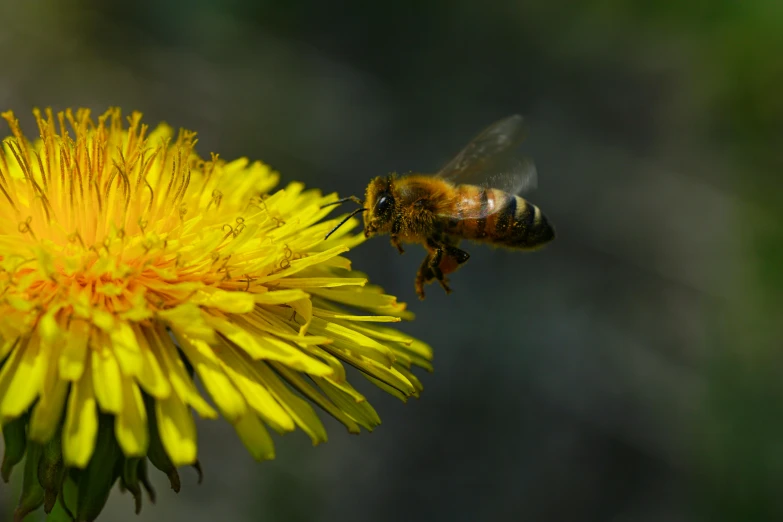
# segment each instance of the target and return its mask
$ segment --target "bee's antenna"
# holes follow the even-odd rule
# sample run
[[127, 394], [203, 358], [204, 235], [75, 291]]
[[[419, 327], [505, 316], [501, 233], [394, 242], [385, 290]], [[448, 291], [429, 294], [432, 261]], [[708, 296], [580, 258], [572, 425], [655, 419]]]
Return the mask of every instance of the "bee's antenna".
[[[346, 217], [336, 226], [325, 236], [324, 240], [328, 239], [332, 234], [342, 226], [349, 220], [356, 215], [367, 210], [366, 208], [359, 208], [352, 212]], [[346, 198], [347, 201], [350, 198]]]
[[349, 201], [362, 205], [363, 202], [357, 197], [355, 196], [349, 196], [340, 199], [336, 201], [326, 204], [320, 207], [321, 208], [325, 208], [329, 206], [338, 205]]

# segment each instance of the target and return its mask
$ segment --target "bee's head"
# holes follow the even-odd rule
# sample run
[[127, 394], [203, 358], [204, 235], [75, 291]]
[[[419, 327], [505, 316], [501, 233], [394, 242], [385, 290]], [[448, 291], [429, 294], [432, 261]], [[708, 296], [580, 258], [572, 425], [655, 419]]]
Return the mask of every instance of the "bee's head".
[[385, 177], [378, 177], [372, 180], [367, 187], [365, 205], [366, 211], [364, 214], [364, 232], [366, 237], [369, 237], [390, 232], [393, 221], [394, 212], [396, 205], [393, 189], [393, 185], [394, 179], [392, 175]]
[[[386, 177], [379, 177], [372, 180], [368, 186], [364, 206], [351, 212], [326, 235], [324, 239], [327, 239], [354, 216], [360, 213], [364, 213], [364, 229], [365, 237], [391, 232], [395, 207], [395, 200], [393, 191], [394, 175]], [[359, 204], [363, 203], [355, 196], [349, 196], [321, 206], [321, 208], [337, 205], [350, 201]]]

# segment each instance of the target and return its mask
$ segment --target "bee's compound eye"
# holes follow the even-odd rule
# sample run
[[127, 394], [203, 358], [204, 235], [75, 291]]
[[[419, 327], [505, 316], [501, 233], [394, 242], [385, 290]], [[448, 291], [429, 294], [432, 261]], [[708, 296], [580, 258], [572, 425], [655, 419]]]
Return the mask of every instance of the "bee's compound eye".
[[381, 196], [378, 200], [376, 204], [376, 208], [375, 209], [377, 214], [383, 215], [387, 214], [392, 208], [393, 200], [390, 196]]

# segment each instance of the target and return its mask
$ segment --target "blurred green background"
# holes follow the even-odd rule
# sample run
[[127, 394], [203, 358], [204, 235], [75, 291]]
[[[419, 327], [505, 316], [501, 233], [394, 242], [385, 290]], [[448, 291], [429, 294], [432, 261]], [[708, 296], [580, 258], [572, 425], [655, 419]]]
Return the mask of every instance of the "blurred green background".
[[[110, 521], [574, 521], [651, 522], [704, 520], [783, 521], [783, 327], [782, 171], [783, 167], [783, 3], [774, 0], [693, 2], [608, 0], [369, 2], [211, 0], [111, 2], [92, 0], [5, 2], [0, 3], [2, 62], [0, 108], [15, 110], [33, 136], [32, 106], [88, 106], [101, 113], [109, 104], [143, 111], [148, 124], [162, 120], [199, 131], [199, 152], [263, 159], [289, 179], [343, 194], [360, 194], [370, 177], [393, 171], [435, 171], [483, 127], [508, 114], [523, 113], [532, 130], [523, 152], [538, 164], [539, 189], [529, 197], [548, 214], [560, 236], [548, 249], [529, 255], [473, 247], [469, 264], [453, 277], [451, 297], [430, 286], [426, 302], [416, 300], [412, 282], [422, 255], [415, 247], [399, 257], [384, 239], [369, 242], [352, 252], [355, 265], [411, 305], [418, 319], [403, 328], [433, 344], [437, 372], [423, 376], [424, 397], [405, 405], [369, 385], [363, 387], [384, 420], [375, 433], [351, 436], [329, 418], [330, 442], [314, 449], [302, 433], [277, 439], [278, 460], [256, 465], [226, 423], [208, 422], [199, 425], [205, 483], [197, 487], [195, 472], [183, 471], [183, 491], [176, 496], [157, 475], [158, 506], [146, 505], [139, 519], [132, 512], [132, 498], [115, 491], [103, 515]], [[10, 513], [16, 500], [15, 485], [0, 488], [0, 513]]]

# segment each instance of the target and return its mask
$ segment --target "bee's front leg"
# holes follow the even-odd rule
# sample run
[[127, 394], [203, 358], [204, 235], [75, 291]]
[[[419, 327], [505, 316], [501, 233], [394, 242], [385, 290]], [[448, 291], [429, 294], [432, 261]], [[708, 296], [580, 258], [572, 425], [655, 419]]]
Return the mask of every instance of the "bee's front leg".
[[399, 254], [403, 254], [404, 250], [401, 242], [399, 238], [399, 235], [402, 229], [402, 221], [398, 218], [392, 223], [391, 238], [391, 242], [394, 247], [398, 250]]
[[404, 249], [401, 242], [398, 237], [393, 235], [391, 238], [391, 242], [394, 247], [398, 250], [399, 254], [404, 254]]

